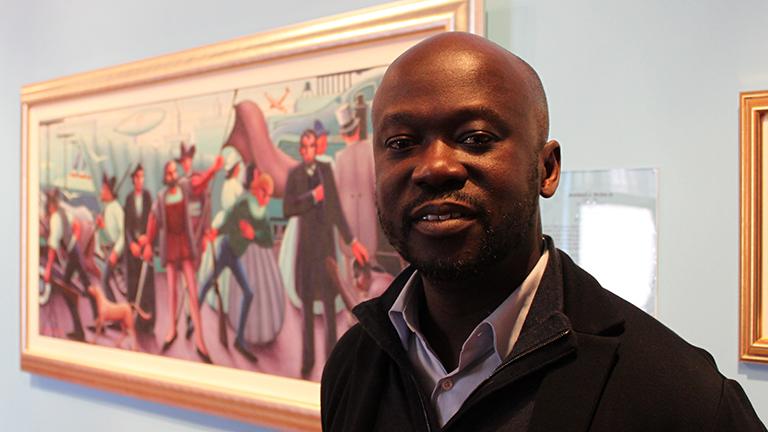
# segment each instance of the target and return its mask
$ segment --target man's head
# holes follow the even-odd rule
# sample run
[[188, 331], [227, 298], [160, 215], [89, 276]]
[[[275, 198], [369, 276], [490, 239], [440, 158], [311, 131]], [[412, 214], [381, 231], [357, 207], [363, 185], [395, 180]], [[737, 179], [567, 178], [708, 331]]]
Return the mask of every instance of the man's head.
[[139, 192], [143, 190], [144, 184], [144, 179], [145, 179], [143, 166], [139, 163], [131, 173], [131, 177], [134, 188], [135, 191]]
[[323, 124], [320, 120], [315, 120], [313, 127], [313, 131], [315, 132], [316, 138], [317, 147], [316, 154], [319, 155], [325, 154], [327, 150], [328, 144], [328, 132], [325, 128]]
[[56, 188], [48, 190], [45, 194], [46, 200], [46, 212], [48, 216], [52, 215], [54, 213], [58, 210], [59, 206], [59, 190]]
[[303, 161], [305, 165], [310, 165], [314, 163], [317, 152], [317, 137], [315, 133], [312, 129], [307, 129], [301, 134], [299, 142], [299, 152], [301, 156]]
[[342, 104], [335, 112], [336, 118], [340, 128], [340, 135], [347, 145], [354, 144], [360, 140], [360, 120], [355, 115], [353, 108], [348, 104]]
[[167, 162], [164, 166], [164, 171], [163, 182], [166, 186], [171, 187], [175, 186], [178, 180], [177, 165], [175, 161], [172, 160]]
[[274, 182], [271, 176], [266, 173], [260, 173], [254, 180], [251, 185], [251, 192], [257, 199], [260, 205], [264, 206], [267, 205], [271, 197], [274, 193]]
[[100, 200], [106, 203], [113, 201], [115, 198], [116, 192], [115, 194], [116, 177], [110, 177], [103, 173], [102, 179], [102, 183], [100, 193]]
[[548, 141], [548, 120], [546, 99], [538, 76], [529, 65], [504, 49], [478, 36], [464, 33], [444, 33], [421, 42], [400, 56], [388, 69], [377, 92], [372, 108], [377, 199], [380, 221], [392, 245], [425, 275], [437, 279], [454, 279], [474, 276], [502, 263], [527, 263], [540, 247], [541, 235], [538, 208], [538, 195], [549, 197], [555, 192], [559, 176], [560, 155], [557, 141]]
[[237, 178], [240, 172], [241, 157], [238, 153], [233, 151], [228, 154], [224, 162], [224, 167], [226, 174], [226, 179], [230, 179]]
[[180, 144], [180, 155], [176, 162], [181, 164], [182, 168], [186, 174], [190, 174], [192, 169], [192, 165], [194, 156], [196, 152], [196, 147], [194, 144], [190, 145], [183, 141]]

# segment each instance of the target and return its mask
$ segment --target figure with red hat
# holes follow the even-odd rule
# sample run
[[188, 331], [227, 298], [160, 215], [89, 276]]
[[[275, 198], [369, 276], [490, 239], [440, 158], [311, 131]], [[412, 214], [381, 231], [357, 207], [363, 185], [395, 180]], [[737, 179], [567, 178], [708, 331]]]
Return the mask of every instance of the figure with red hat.
[[177, 284], [180, 277], [184, 278], [188, 292], [191, 316], [194, 326], [196, 352], [206, 363], [212, 363], [203, 338], [200, 312], [197, 295], [197, 287], [195, 265], [199, 257], [199, 245], [193, 232], [194, 226], [190, 201], [204, 191], [216, 170], [221, 167], [222, 159], [218, 157], [211, 168], [203, 176], [203, 181], [194, 182], [188, 177], [179, 177], [175, 160], [165, 163], [163, 181], [166, 187], [159, 192], [148, 221], [147, 233], [139, 238], [139, 244], [143, 249], [144, 259], [148, 261], [152, 258], [152, 245], [155, 239], [159, 238], [159, 249], [161, 261], [166, 271], [170, 324], [163, 346], [163, 351], [167, 350], [177, 338], [177, 315], [178, 299]]
[[[222, 168], [223, 164], [223, 157], [217, 156], [211, 166], [206, 171], [193, 171], [193, 162], [196, 151], [196, 147], [194, 144], [188, 145], [183, 140], [180, 144], [180, 157], [174, 160], [183, 168], [183, 176], [189, 179], [191, 190], [191, 195], [188, 202], [194, 237], [195, 241], [200, 245], [202, 244], [203, 234], [204, 229], [209, 226], [211, 221], [210, 191], [208, 187], [216, 172]], [[196, 263], [196, 267], [200, 263]]]

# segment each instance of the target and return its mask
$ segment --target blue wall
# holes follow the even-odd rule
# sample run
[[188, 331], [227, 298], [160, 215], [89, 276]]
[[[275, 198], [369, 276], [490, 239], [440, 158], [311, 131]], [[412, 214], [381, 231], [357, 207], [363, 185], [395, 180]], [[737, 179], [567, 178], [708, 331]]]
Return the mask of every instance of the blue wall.
[[[487, 0], [489, 37], [527, 59], [540, 73], [550, 97], [552, 136], [561, 141], [565, 168], [659, 167], [659, 319], [693, 343], [713, 353], [723, 373], [741, 381], [762, 419], [768, 419], [768, 366], [738, 363], [738, 91], [768, 88], [768, 56], [764, 55], [768, 31], [761, 18], [768, 16], [768, 3], [757, 0], [734, 2], [661, 1], [609, 1]], [[22, 85], [225, 40], [289, 24], [382, 3], [374, 0], [335, 0], [331, 2], [284, 0], [277, 2], [235, 1], [201, 2], [135, 0], [131, 2], [0, 0], [0, 137], [7, 161], [19, 161], [19, 90]], [[226, 431], [255, 430], [249, 425], [115, 395], [28, 374], [19, 370], [19, 296], [18, 291], [19, 165], [12, 162], [0, 174], [0, 192], [9, 211], [0, 214], [0, 272], [7, 284], [0, 292], [0, 341], [6, 349], [0, 360], [0, 430], [153, 430], [174, 431], [203, 430]]]

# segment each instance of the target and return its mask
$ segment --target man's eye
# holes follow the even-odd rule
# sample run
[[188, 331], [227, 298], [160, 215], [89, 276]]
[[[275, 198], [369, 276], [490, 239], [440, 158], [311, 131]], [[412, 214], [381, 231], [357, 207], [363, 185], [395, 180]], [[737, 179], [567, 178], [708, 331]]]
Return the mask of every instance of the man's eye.
[[481, 147], [489, 145], [496, 141], [496, 139], [494, 136], [484, 132], [475, 132], [462, 136], [458, 141], [463, 145], [471, 147]]
[[415, 145], [415, 141], [413, 139], [405, 137], [396, 137], [389, 139], [385, 142], [385, 146], [389, 149], [397, 151], [405, 150]]

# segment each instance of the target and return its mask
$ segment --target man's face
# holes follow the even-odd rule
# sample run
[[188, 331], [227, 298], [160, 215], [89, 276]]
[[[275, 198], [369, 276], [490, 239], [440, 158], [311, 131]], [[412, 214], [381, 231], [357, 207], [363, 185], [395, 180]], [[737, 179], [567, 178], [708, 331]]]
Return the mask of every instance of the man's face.
[[377, 201], [380, 221], [389, 240], [402, 256], [428, 277], [445, 280], [475, 276], [501, 261], [527, 260], [532, 236], [537, 232], [539, 187], [537, 125], [521, 83], [493, 61], [470, 52], [461, 52], [451, 56], [416, 55], [406, 59], [389, 72], [376, 96], [373, 114]]
[[132, 179], [135, 191], [141, 191], [143, 190], [144, 180], [144, 171], [142, 170], [138, 170], [134, 175]]
[[52, 202], [48, 202], [46, 203], [46, 207], [47, 215], [49, 216], [56, 212], [58, 209], [58, 205]]
[[166, 165], [164, 175], [164, 183], [167, 185], [175, 185], [178, 177], [177, 172], [176, 163], [170, 163]]
[[301, 139], [299, 151], [302, 159], [306, 165], [310, 164], [314, 162], [317, 151], [317, 147], [316, 138], [310, 135], [308, 135]]
[[324, 154], [327, 150], [328, 142], [327, 144], [328, 137], [329, 136], [325, 133], [318, 136], [316, 142], [317, 147], [316, 152], [318, 154]]
[[102, 202], [107, 202], [111, 201], [115, 198], [114, 197], [108, 186], [106, 184], [102, 184], [100, 192], [100, 198]]
[[181, 158], [181, 164], [185, 174], [190, 174], [192, 169], [192, 158], [187, 156], [185, 156]]
[[348, 134], [342, 134], [342, 137], [345, 143], [345, 144], [350, 145], [354, 144], [360, 141], [360, 126], [358, 126], [352, 131]]
[[260, 180], [258, 176], [254, 176], [254, 178], [249, 188], [251, 193], [257, 200], [261, 206], [265, 206], [269, 203], [270, 199], [274, 192], [274, 188], [272, 183], [264, 182]]

